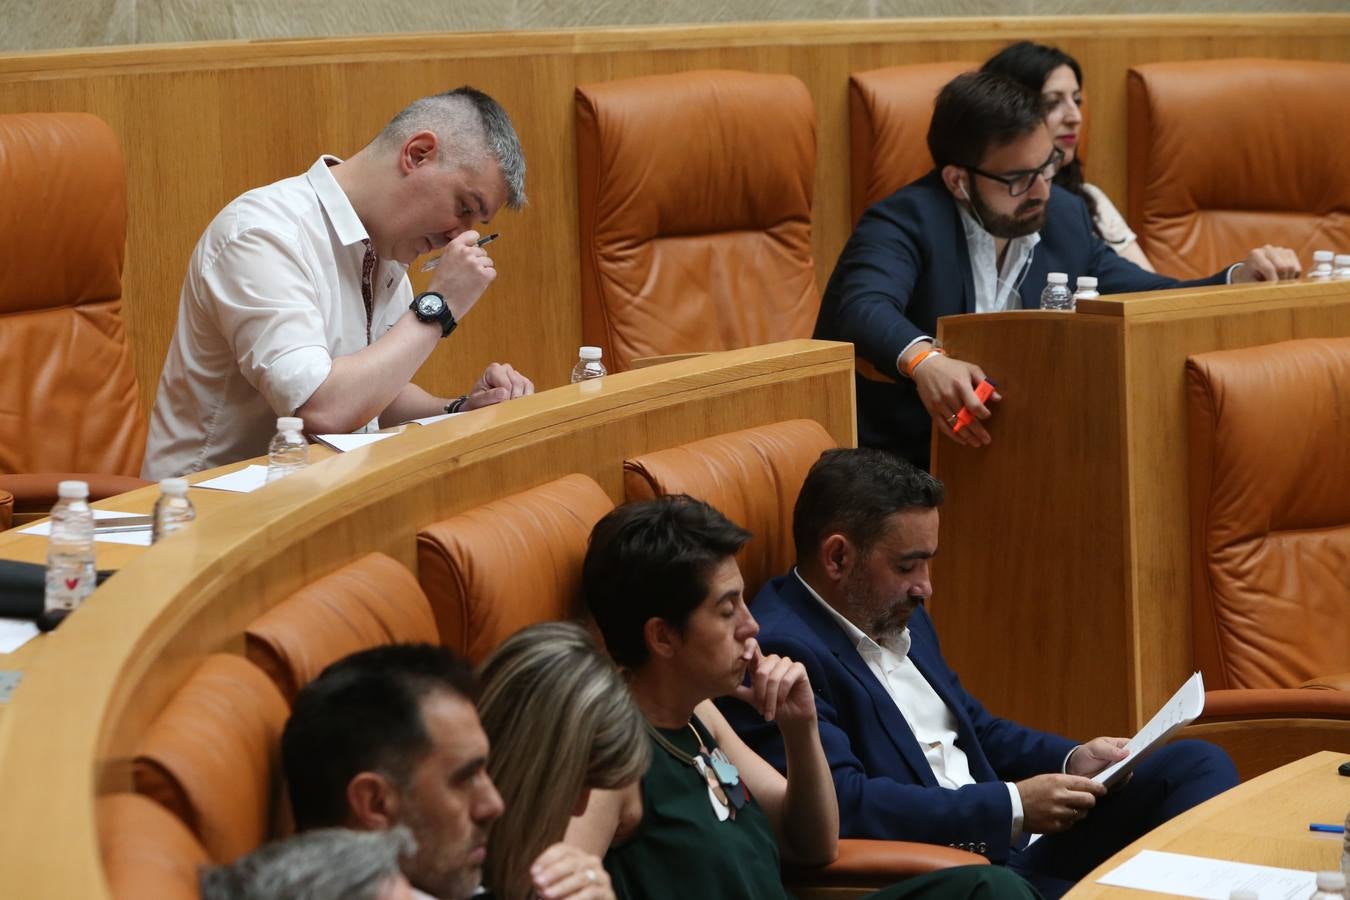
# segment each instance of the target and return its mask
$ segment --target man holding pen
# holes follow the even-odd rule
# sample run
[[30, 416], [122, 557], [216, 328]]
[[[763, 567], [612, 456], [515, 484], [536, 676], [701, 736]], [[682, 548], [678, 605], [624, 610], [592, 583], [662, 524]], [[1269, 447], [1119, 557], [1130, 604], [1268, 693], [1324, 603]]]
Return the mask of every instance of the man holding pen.
[[[195, 248], [183, 286], [176, 331], [167, 356], [152, 415], [143, 477], [180, 475], [258, 455], [265, 449], [277, 416], [300, 415], [309, 431], [338, 433], [369, 430], [415, 418], [484, 406], [534, 392], [532, 382], [505, 364], [491, 364], [467, 393], [456, 399], [435, 397], [409, 381], [441, 339], [450, 334], [497, 275], [475, 223], [487, 223], [503, 205], [515, 209], [524, 205], [524, 161], [515, 130], [501, 105], [473, 88], [463, 87], [415, 101], [398, 114], [368, 145], [346, 161], [323, 155], [306, 173], [243, 194], [216, 216]], [[426, 291], [414, 299], [406, 268], [417, 256], [444, 248]]]

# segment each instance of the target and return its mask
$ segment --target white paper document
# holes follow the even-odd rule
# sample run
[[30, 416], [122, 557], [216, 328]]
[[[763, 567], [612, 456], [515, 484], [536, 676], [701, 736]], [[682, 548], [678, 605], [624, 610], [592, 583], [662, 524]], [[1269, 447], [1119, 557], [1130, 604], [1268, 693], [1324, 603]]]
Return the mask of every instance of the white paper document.
[[1100, 878], [1100, 884], [1210, 900], [1227, 900], [1232, 890], [1243, 889], [1254, 891], [1261, 900], [1305, 900], [1315, 888], [1316, 876], [1314, 872], [1256, 865], [1157, 851], [1145, 850]]
[[[95, 532], [95, 541], [147, 547], [151, 545], [152, 531], [149, 527], [140, 530], [127, 532]], [[139, 517], [146, 514], [97, 509], [93, 509], [95, 520], [101, 522], [130, 517]], [[47, 520], [20, 530], [19, 533], [46, 536], [50, 536], [51, 522]]]
[[1109, 787], [1113, 786], [1125, 777], [1150, 753], [1170, 740], [1179, 729], [1191, 723], [1204, 711], [1204, 690], [1202, 676], [1197, 672], [1191, 677], [1135, 736], [1126, 744], [1129, 756], [1098, 773], [1094, 780]]
[[267, 467], [262, 465], [250, 465], [244, 468], [231, 473], [194, 484], [193, 488], [205, 488], [244, 493], [248, 493], [260, 488], [266, 483]]
[[410, 423], [416, 423], [424, 426], [434, 424], [438, 422], [450, 419], [463, 414], [463, 412], [456, 412], [431, 416], [409, 420]]
[[35, 624], [29, 620], [23, 619], [0, 618], [0, 653], [10, 653], [17, 649], [40, 633]]
[[347, 452], [396, 436], [397, 432], [371, 432], [369, 433], [345, 434], [322, 434], [313, 436], [320, 442], [340, 452]]

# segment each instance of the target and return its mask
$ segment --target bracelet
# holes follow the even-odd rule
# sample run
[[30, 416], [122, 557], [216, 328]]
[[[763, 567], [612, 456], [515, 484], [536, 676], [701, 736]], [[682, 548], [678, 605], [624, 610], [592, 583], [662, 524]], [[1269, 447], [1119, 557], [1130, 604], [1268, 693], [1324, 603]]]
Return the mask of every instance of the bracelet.
[[946, 351], [941, 348], [934, 345], [916, 355], [902, 371], [902, 373], [906, 378], [913, 379], [914, 373], [921, 364], [935, 354], [940, 355], [946, 355]]
[[445, 414], [455, 414], [460, 412], [467, 401], [469, 395], [463, 395], [447, 404], [444, 408]]

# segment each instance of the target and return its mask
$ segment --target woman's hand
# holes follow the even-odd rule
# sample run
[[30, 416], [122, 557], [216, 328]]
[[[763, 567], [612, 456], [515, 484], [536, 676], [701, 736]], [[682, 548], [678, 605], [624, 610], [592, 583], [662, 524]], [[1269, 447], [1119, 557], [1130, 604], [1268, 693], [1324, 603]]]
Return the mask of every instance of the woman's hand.
[[752, 639], [746, 652], [747, 668], [751, 684], [738, 686], [731, 696], [753, 706], [766, 721], [778, 721], [782, 724], [804, 722], [814, 723], [816, 718], [814, 697], [805, 667], [789, 658], [776, 655], [763, 655], [757, 642]]
[[566, 843], [556, 843], [545, 850], [531, 866], [530, 875], [538, 896], [544, 900], [558, 900], [563, 897], [572, 900], [615, 900], [609, 876], [598, 858]]

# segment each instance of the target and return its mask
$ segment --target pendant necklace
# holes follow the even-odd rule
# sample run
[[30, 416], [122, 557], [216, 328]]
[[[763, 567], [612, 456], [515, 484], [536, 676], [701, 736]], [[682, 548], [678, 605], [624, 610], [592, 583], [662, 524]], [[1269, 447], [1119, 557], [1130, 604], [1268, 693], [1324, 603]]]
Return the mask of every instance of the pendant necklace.
[[698, 752], [694, 755], [685, 752], [676, 746], [648, 722], [647, 729], [657, 743], [680, 762], [695, 769], [707, 787], [710, 804], [719, 821], [734, 820], [737, 811], [744, 807], [749, 798], [749, 794], [735, 766], [720, 748], [708, 752], [701, 736], [691, 720], [688, 724], [698, 743]]

